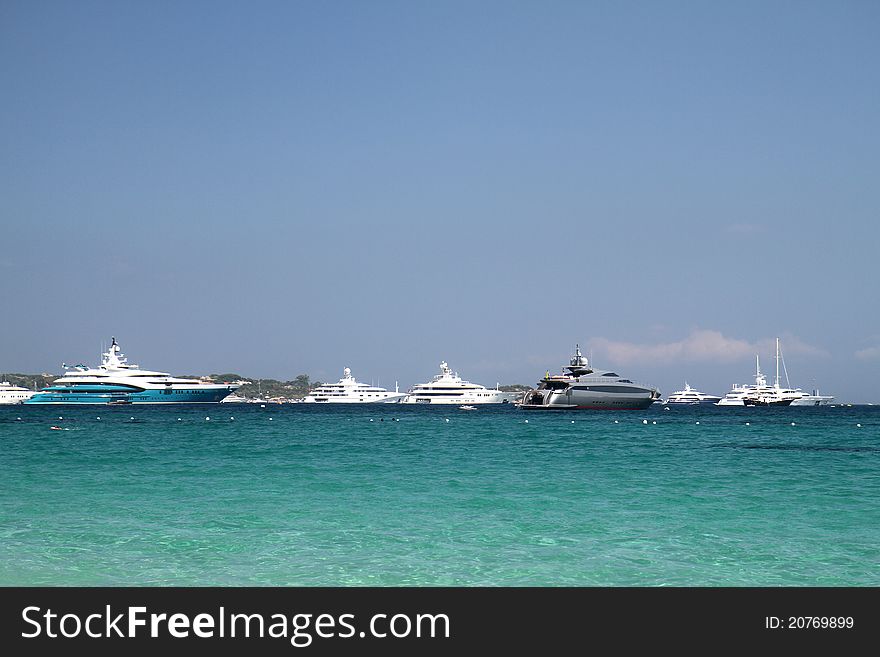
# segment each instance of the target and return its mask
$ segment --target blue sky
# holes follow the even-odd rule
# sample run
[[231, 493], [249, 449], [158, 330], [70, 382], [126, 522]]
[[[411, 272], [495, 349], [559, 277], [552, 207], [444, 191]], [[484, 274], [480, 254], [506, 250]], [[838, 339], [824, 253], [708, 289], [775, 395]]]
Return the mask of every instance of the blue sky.
[[756, 350], [771, 371], [774, 337], [779, 335], [792, 383], [855, 402], [880, 401], [880, 306], [878, 302], [880, 175], [880, 5], [873, 2], [185, 2], [43, 2], [0, 4], [0, 206], [3, 331], [0, 371], [60, 372], [60, 362], [96, 362], [101, 344], [114, 334], [135, 363], [178, 373], [234, 371], [253, 377], [337, 379], [346, 365], [362, 380], [407, 386], [432, 376], [442, 358], [473, 382], [531, 383], [565, 362], [577, 341], [597, 362], [669, 392], [690, 384], [718, 394], [751, 378]]

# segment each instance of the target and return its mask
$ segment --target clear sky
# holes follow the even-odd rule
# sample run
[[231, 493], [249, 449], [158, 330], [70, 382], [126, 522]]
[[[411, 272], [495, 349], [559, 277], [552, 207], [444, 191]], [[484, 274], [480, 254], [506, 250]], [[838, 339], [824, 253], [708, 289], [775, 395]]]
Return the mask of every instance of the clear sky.
[[880, 402], [880, 3], [871, 1], [607, 2], [430, 2], [0, 1], [0, 372], [60, 372], [61, 361], [94, 363], [113, 334], [134, 363], [175, 373], [237, 372], [253, 377], [337, 379], [348, 365], [358, 379], [405, 387], [433, 376], [442, 358], [472, 382], [530, 383], [565, 364], [577, 341], [594, 362], [670, 392], [690, 384], [715, 394], [752, 379], [755, 351], [772, 374], [773, 337], [780, 336], [791, 382], [854, 402]]

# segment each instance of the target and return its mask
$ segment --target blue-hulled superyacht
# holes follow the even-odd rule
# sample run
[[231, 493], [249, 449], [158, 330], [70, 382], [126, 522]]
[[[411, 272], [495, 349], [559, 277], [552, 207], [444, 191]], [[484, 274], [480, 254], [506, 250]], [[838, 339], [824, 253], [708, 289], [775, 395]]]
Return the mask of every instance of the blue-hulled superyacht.
[[23, 402], [27, 404], [131, 404], [184, 403], [217, 403], [239, 387], [235, 384], [222, 384], [206, 383], [196, 379], [176, 378], [167, 373], [144, 370], [135, 365], [128, 363], [114, 337], [109, 348], [102, 356], [102, 363], [97, 369], [79, 365], [68, 368], [65, 374], [50, 385]]

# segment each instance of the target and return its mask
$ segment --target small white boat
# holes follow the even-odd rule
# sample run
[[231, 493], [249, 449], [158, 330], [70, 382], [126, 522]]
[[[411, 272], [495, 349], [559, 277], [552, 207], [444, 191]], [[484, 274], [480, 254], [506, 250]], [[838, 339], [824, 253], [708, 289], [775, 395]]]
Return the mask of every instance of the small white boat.
[[470, 405], [463, 405], [458, 407], [461, 410], [466, 410], [468, 411], [477, 410], [477, 407]]

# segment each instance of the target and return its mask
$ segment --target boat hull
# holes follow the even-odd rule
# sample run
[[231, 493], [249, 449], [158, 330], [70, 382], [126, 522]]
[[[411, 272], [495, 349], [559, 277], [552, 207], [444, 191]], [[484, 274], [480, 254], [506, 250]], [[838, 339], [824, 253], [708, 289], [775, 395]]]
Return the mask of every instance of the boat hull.
[[78, 391], [74, 386], [67, 390], [49, 390], [38, 393], [23, 403], [27, 404], [72, 405], [101, 405], [127, 403], [135, 404], [204, 403], [218, 403], [233, 391], [233, 387], [194, 389], [145, 390], [136, 392], [100, 392]]
[[525, 410], [643, 410], [648, 408], [654, 403], [655, 399], [651, 391], [643, 393], [598, 393], [574, 390], [561, 392], [540, 390], [526, 393], [519, 407]]
[[830, 405], [834, 399], [834, 397], [828, 396], [806, 396], [792, 401], [791, 406], [821, 406]]
[[792, 404], [792, 400], [789, 399], [785, 400], [781, 400], [767, 401], [751, 399], [745, 399], [742, 403], [746, 406], [789, 406]]
[[467, 396], [447, 397], [430, 397], [415, 395], [408, 395], [399, 401], [399, 403], [408, 404], [433, 405], [464, 405], [491, 404], [504, 404], [509, 403], [511, 399], [504, 397], [472, 398]]
[[34, 392], [29, 394], [25, 394], [19, 395], [11, 394], [0, 396], [0, 405], [9, 405], [22, 404], [28, 399], [33, 396]]
[[365, 399], [353, 397], [316, 397], [312, 396], [304, 398], [303, 403], [316, 404], [386, 404], [397, 403], [406, 395], [400, 394], [391, 394], [391, 395], [383, 397]]

